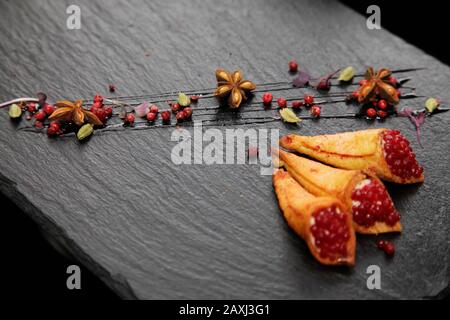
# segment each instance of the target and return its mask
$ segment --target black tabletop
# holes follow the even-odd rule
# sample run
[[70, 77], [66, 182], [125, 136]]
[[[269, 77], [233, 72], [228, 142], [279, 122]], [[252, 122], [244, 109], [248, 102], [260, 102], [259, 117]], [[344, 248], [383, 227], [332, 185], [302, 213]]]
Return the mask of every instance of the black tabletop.
[[[0, 111], [0, 190], [36, 221], [53, 241], [69, 251], [123, 298], [272, 298], [276, 299], [351, 298], [422, 298], [435, 296], [448, 286], [449, 228], [448, 174], [449, 148], [448, 132], [450, 115], [446, 113], [428, 118], [422, 130], [423, 147], [418, 146], [412, 124], [405, 118], [392, 117], [383, 122], [369, 122], [363, 119], [334, 119], [305, 120], [298, 126], [286, 125], [279, 121], [256, 123], [241, 120], [254, 115], [276, 116], [276, 112], [256, 110], [255, 106], [243, 104], [241, 112], [233, 113], [222, 109], [209, 116], [209, 127], [224, 133], [226, 129], [280, 129], [280, 134], [293, 133], [312, 135], [378, 127], [397, 128], [410, 140], [420, 162], [425, 168], [425, 184], [409, 186], [388, 185], [402, 219], [404, 233], [391, 236], [397, 248], [394, 258], [387, 258], [376, 248], [374, 236], [358, 236], [357, 259], [354, 269], [320, 266], [311, 256], [302, 240], [289, 229], [279, 210], [269, 176], [261, 175], [259, 166], [248, 164], [209, 165], [205, 164], [175, 165], [170, 157], [176, 142], [170, 140], [175, 126], [159, 127], [148, 130], [124, 129], [98, 132], [86, 143], [78, 143], [73, 135], [52, 139], [34, 130], [21, 130], [10, 121], [7, 110]], [[66, 3], [57, 1], [5, 1], [0, 3], [1, 64], [0, 95], [1, 101], [45, 91], [51, 100], [90, 98], [97, 92], [106, 96], [109, 82], [117, 86], [117, 95], [126, 96], [215, 87], [215, 68], [241, 69], [246, 77], [257, 83], [289, 81], [293, 78], [287, 71], [287, 61], [294, 58], [313, 75], [319, 76], [349, 65], [362, 72], [369, 66], [397, 69], [423, 67], [427, 69], [406, 73], [420, 98], [402, 100], [400, 105], [422, 108], [427, 95], [450, 101], [447, 85], [450, 79], [448, 67], [386, 31], [366, 29], [366, 19], [335, 1], [197, 1], [78, 1], [81, 12], [81, 30], [69, 30], [66, 25]], [[366, 285], [370, 264], [381, 267], [382, 290], [369, 290]], [[341, 102], [327, 104], [322, 114], [348, 113], [356, 108]], [[276, 91], [277, 96], [293, 97], [303, 95], [306, 89]], [[213, 99], [204, 99], [197, 106], [212, 106], [218, 103]], [[186, 124], [187, 131], [193, 134], [193, 127]]]

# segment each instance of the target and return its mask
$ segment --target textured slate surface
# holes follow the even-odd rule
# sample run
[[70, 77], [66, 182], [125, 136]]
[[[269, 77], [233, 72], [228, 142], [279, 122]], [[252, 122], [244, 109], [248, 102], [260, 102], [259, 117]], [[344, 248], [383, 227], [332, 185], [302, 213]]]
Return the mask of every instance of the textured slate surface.
[[[174, 166], [170, 160], [172, 128], [139, 131], [135, 130], [98, 134], [86, 144], [78, 144], [73, 136], [51, 141], [45, 135], [15, 130], [5, 110], [0, 111], [0, 189], [41, 225], [46, 233], [75, 256], [124, 298], [420, 298], [434, 296], [448, 286], [449, 229], [448, 168], [450, 147], [448, 137], [450, 113], [428, 119], [423, 131], [424, 149], [418, 148], [411, 125], [406, 119], [390, 118], [383, 124], [371, 124], [359, 119], [304, 121], [299, 130], [276, 122], [252, 127], [279, 128], [281, 134], [297, 131], [304, 134], [318, 134], [380, 126], [400, 129], [411, 140], [419, 161], [425, 166], [426, 182], [421, 186], [389, 186], [397, 206], [403, 216], [404, 234], [394, 237], [398, 251], [393, 259], [387, 259], [374, 246], [374, 237], [358, 237], [357, 264], [353, 270], [322, 267], [313, 260], [302, 241], [288, 229], [279, 212], [269, 177], [259, 175], [259, 168], [251, 165]], [[97, 92], [105, 93], [107, 83], [113, 82], [123, 95], [164, 92], [184, 88], [193, 89], [213, 86], [215, 67], [242, 68], [247, 77], [258, 83], [287, 80], [286, 62], [294, 56], [313, 73], [319, 75], [347, 65], [363, 70], [368, 65], [396, 68], [427, 66], [426, 70], [415, 73], [413, 82], [419, 94], [435, 96], [450, 102], [450, 95], [446, 87], [450, 80], [449, 68], [385, 31], [368, 31], [365, 26], [365, 19], [335, 1], [193, 1], [188, 5], [181, 1], [79, 1], [82, 12], [82, 30], [66, 30], [66, 4], [62, 1], [36, 1], [1, 1], [0, 6], [0, 72], [0, 98], [4, 100], [45, 90], [51, 99], [90, 97]], [[382, 272], [382, 290], [369, 291], [366, 287], [366, 267], [372, 264], [380, 265]], [[407, 101], [413, 108], [422, 106], [424, 99]]]

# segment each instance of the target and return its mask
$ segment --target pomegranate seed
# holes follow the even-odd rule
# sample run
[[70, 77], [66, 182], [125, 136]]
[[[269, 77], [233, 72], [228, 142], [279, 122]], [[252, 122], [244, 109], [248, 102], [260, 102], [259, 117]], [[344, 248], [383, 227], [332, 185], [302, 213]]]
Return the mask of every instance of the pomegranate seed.
[[146, 117], [149, 122], [151, 122], [155, 121], [156, 117], [157, 117], [157, 113], [151, 112], [150, 111], [147, 115], [147, 117]]
[[272, 103], [273, 99], [273, 95], [270, 93], [264, 93], [262, 97], [262, 100], [264, 105], [268, 105]]
[[298, 70], [298, 65], [297, 61], [293, 60], [292, 59], [289, 63], [289, 71], [292, 72], [297, 72]]
[[366, 116], [369, 118], [375, 118], [377, 114], [376, 110], [373, 108], [368, 108], [366, 111]]
[[186, 107], [183, 111], [185, 115], [186, 120], [187, 119], [190, 119], [192, 115], [193, 111], [191, 107]]
[[378, 111], [377, 112], [377, 116], [382, 119], [386, 118], [388, 115], [388, 113], [386, 111], [380, 110]]
[[398, 130], [385, 130], [382, 135], [383, 143], [384, 157], [391, 172], [403, 180], [414, 177], [417, 178], [421, 176], [423, 172], [423, 168], [418, 163], [407, 139], [401, 135]]
[[395, 252], [395, 247], [393, 243], [389, 241], [386, 241], [386, 242], [383, 248], [384, 252], [388, 255], [393, 255]]
[[314, 102], [314, 97], [311, 95], [309, 95], [305, 94], [304, 97], [304, 103], [309, 106], [311, 106]]
[[194, 95], [190, 96], [190, 98], [191, 102], [196, 103], [197, 103], [200, 97], [197, 95]]
[[159, 111], [157, 106], [154, 104], [150, 106], [150, 108], [149, 112], [152, 113], [158, 113], [158, 111]]
[[185, 115], [184, 111], [181, 111], [176, 114], [176, 118], [178, 122], [181, 122], [185, 120]]
[[43, 121], [46, 117], [46, 113], [42, 110], [38, 111], [34, 116], [34, 118], [38, 121]]
[[359, 90], [355, 90], [352, 94], [352, 98], [355, 100], [358, 100], [359, 96]]
[[34, 126], [39, 129], [43, 127], [43, 123], [42, 121], [36, 120]]
[[105, 113], [107, 117], [111, 117], [113, 113], [113, 109], [110, 105], [109, 107], [105, 107]]
[[169, 111], [166, 110], [161, 112], [161, 117], [163, 122], [166, 123], [170, 122], [170, 119], [171, 115]]
[[386, 189], [378, 180], [372, 179], [365, 179], [356, 185], [352, 193], [352, 205], [353, 219], [356, 224], [366, 227], [371, 227], [377, 222], [384, 222], [391, 226], [395, 225], [400, 219], [400, 216], [396, 210], [392, 201], [390, 198]]
[[347, 243], [350, 238], [350, 231], [347, 222], [347, 216], [343, 213], [334, 205], [330, 207], [318, 210], [312, 214], [313, 222], [310, 228], [311, 233], [314, 239], [314, 245], [318, 248], [320, 256], [332, 260], [338, 259], [347, 255]]
[[133, 125], [135, 121], [135, 115], [132, 113], [128, 113], [125, 118], [125, 123], [131, 125]]
[[181, 108], [179, 104], [178, 103], [174, 103], [171, 105], [171, 109], [173, 113], [175, 113], [179, 112]]
[[117, 90], [116, 89], [115, 85], [111, 84], [110, 83], [108, 87], [109, 91], [109, 92], [113, 93]]
[[387, 104], [386, 100], [382, 99], [380, 100], [379, 100], [378, 104], [378, 108], [382, 110], [386, 110], [388, 105]]
[[292, 108], [297, 109], [301, 108], [303, 106], [303, 102], [298, 100], [294, 101], [292, 103]]
[[94, 99], [94, 103], [99, 103], [101, 106], [103, 103], [103, 97], [101, 95], [97, 94], [96, 96], [95, 94], [93, 101]]
[[37, 108], [35, 103], [29, 103], [27, 106], [27, 108], [28, 112], [32, 113], [36, 112]]
[[367, 82], [367, 80], [365, 79], [361, 80], [360, 79], [359, 84], [360, 86], [364, 86]]
[[310, 112], [314, 117], [320, 117], [321, 113], [321, 107], [317, 105], [315, 105], [311, 107]]
[[277, 103], [280, 108], [285, 108], [287, 106], [287, 102], [285, 98], [280, 97], [279, 99], [278, 97]]

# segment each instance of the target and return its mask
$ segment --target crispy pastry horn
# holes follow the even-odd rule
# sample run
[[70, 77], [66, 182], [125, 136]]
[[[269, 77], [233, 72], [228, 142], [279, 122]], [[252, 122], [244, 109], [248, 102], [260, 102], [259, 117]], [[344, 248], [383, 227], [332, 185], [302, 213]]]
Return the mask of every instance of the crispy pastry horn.
[[374, 175], [369, 172], [362, 172], [359, 170], [346, 170], [334, 168], [306, 158], [300, 157], [294, 154], [279, 150], [279, 156], [284, 166], [295, 180], [311, 193], [317, 196], [330, 196], [338, 198], [346, 206], [348, 211], [353, 213], [354, 228], [356, 232], [366, 234], [374, 234], [392, 232], [400, 232], [402, 228], [400, 221], [400, 216], [394, 206], [394, 204], [382, 182]]
[[371, 129], [367, 130], [309, 137], [296, 135], [286, 135], [280, 139], [280, 145], [289, 150], [293, 150], [339, 168], [350, 169], [370, 169], [374, 171], [377, 176], [384, 180], [404, 184], [423, 182], [424, 178], [423, 169], [418, 163], [409, 145], [409, 141], [401, 135], [399, 131], [387, 129]]
[[300, 186], [290, 174], [282, 169], [274, 171], [273, 178], [273, 183], [280, 207], [289, 226], [300, 236], [305, 240], [313, 256], [321, 263], [327, 265], [354, 265], [355, 259], [355, 236], [352, 224], [351, 216], [347, 212], [344, 205], [337, 199], [330, 197], [315, 197]]

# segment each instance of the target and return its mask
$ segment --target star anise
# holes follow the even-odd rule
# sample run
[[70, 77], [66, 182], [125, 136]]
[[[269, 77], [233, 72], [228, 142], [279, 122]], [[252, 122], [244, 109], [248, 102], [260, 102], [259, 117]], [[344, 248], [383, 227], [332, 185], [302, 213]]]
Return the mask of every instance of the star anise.
[[397, 91], [395, 87], [389, 82], [389, 78], [391, 74], [390, 70], [385, 68], [381, 69], [375, 74], [373, 68], [369, 67], [366, 72], [365, 77], [367, 81], [361, 88], [359, 94], [358, 103], [366, 103], [375, 100], [379, 96], [383, 99], [387, 100], [389, 103], [396, 104], [399, 102], [399, 96]]
[[82, 108], [83, 100], [78, 100], [74, 102], [63, 100], [65, 101], [60, 101], [55, 104], [57, 108], [51, 115], [49, 118], [50, 121], [62, 120], [67, 121], [73, 121], [76, 125], [80, 126], [86, 122], [96, 125], [103, 125], [99, 118], [92, 112]]
[[217, 69], [216, 72], [217, 84], [217, 88], [213, 95], [223, 97], [229, 95], [228, 103], [231, 108], [238, 108], [243, 100], [246, 100], [246, 91], [250, 91], [255, 89], [256, 85], [252, 82], [248, 80], [243, 80], [242, 74], [240, 70], [234, 71], [231, 75], [231, 73], [225, 70], [221, 69]]

